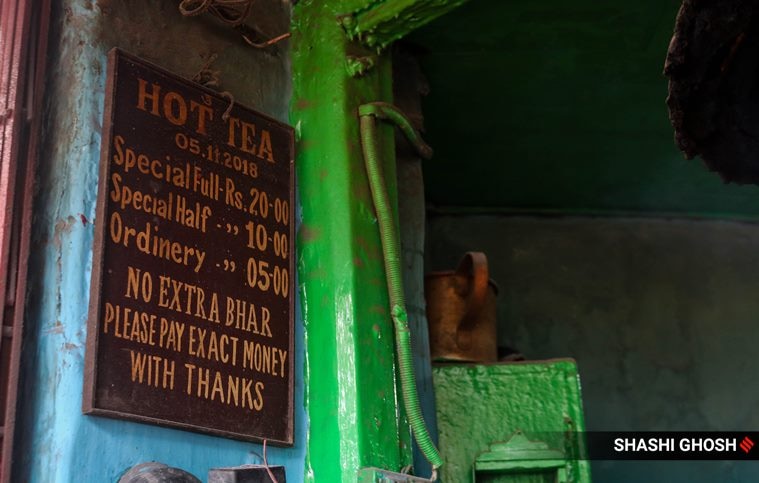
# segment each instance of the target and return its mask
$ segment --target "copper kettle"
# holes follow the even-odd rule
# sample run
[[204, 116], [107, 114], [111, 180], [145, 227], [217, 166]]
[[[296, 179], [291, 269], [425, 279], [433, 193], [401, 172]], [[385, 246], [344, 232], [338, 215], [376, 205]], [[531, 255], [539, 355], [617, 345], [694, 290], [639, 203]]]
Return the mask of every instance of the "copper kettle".
[[495, 362], [497, 358], [496, 319], [496, 306], [497, 286], [489, 277], [487, 258], [483, 252], [469, 252], [464, 255], [455, 271], [432, 272], [425, 276], [425, 295], [429, 328], [431, 357], [435, 361], [486, 362]]

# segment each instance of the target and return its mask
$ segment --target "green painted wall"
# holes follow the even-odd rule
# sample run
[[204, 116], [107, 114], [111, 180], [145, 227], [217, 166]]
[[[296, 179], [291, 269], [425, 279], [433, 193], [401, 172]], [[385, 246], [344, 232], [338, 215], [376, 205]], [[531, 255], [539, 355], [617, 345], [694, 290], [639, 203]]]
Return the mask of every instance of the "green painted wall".
[[[426, 136], [437, 155], [423, 166], [427, 199], [432, 207], [427, 234], [427, 270], [454, 268], [463, 251], [485, 250], [502, 291], [499, 300], [499, 341], [523, 351], [529, 358], [575, 357], [579, 363], [588, 430], [739, 430], [759, 426], [752, 408], [759, 404], [750, 361], [759, 341], [756, 334], [759, 282], [759, 225], [724, 221], [731, 218], [756, 221], [759, 210], [759, 187], [726, 185], [699, 160], [685, 160], [675, 146], [665, 104], [668, 84], [661, 71], [680, 0], [596, 1], [473, 0], [453, 14], [442, 18], [413, 35], [431, 90], [424, 104]], [[594, 482], [753, 482], [759, 469], [756, 463], [710, 462], [593, 462]], [[601, 217], [527, 217], [513, 214], [605, 215]]]
[[[520, 483], [555, 480], [544, 475], [528, 477], [516, 474], [513, 468], [496, 474], [478, 473], [475, 480], [472, 476], [475, 462], [482, 454], [491, 450], [491, 444], [508, 442], [516, 431], [522, 431], [528, 440], [544, 442], [548, 448], [558, 451], [567, 462], [565, 469], [570, 482], [587, 483], [591, 482], [589, 462], [577, 458], [585, 452], [574, 431], [585, 431], [580, 395], [580, 388], [576, 364], [570, 360], [554, 360], [537, 363], [516, 363], [483, 365], [473, 364], [440, 364], [433, 367], [441, 453], [445, 462], [440, 471], [441, 481], [445, 483], [507, 482]], [[503, 464], [498, 469], [507, 470]]]
[[[572, 356], [577, 359], [581, 380], [587, 430], [667, 430], [738, 431], [759, 427], [759, 391], [752, 362], [759, 342], [759, 269], [759, 225], [721, 221], [635, 219], [495, 217], [444, 217], [429, 217], [427, 243], [428, 268], [437, 269], [454, 267], [462, 251], [480, 249], [489, 255], [491, 274], [500, 287], [498, 302], [499, 343], [517, 348], [530, 359]], [[594, 483], [743, 483], [757, 480], [759, 462], [592, 462]]]
[[431, 86], [425, 105], [427, 136], [437, 155], [425, 165], [428, 202], [445, 206], [506, 208], [519, 211], [606, 212], [632, 211], [742, 216], [759, 215], [759, 196], [754, 188], [723, 184], [717, 175], [707, 172], [700, 160], [686, 161], [675, 147], [666, 109], [667, 82], [661, 71], [680, 0], [599, 1], [591, 0], [472, 0], [450, 15], [442, 17], [411, 37], [425, 52], [420, 57]]

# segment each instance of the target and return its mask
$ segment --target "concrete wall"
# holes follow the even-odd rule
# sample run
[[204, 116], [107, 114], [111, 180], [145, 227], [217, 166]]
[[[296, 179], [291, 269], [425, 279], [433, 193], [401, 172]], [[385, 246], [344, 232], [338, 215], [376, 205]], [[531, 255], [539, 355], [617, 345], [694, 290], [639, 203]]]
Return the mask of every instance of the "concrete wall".
[[[133, 464], [155, 460], [185, 469], [205, 480], [209, 468], [260, 462], [261, 446], [147, 425], [81, 415], [82, 376], [92, 250], [94, 220], [107, 51], [117, 46], [186, 77], [196, 75], [211, 54], [219, 54], [213, 69], [220, 71], [223, 89], [232, 92], [238, 102], [286, 121], [290, 95], [290, 79], [287, 43], [261, 52], [245, 45], [238, 34], [205, 17], [185, 18], [178, 13], [177, 2], [64, 0], [55, 2], [50, 39], [44, 139], [39, 164], [25, 339], [22, 364], [24, 378], [17, 446], [19, 458], [13, 482], [113, 482]], [[302, 481], [305, 456], [305, 420], [302, 377], [303, 333], [300, 318], [296, 316], [295, 445], [290, 449], [269, 448], [269, 464], [286, 464], [288, 481]], [[251, 19], [270, 36], [288, 30], [289, 2], [282, 0], [256, 1]]]
[[[462, 252], [481, 249], [489, 255], [492, 276], [500, 286], [498, 309], [500, 343], [517, 348], [530, 359], [573, 356], [579, 363], [588, 430], [667, 430], [738, 431], [759, 428], [759, 393], [753, 363], [759, 342], [759, 225], [720, 221], [648, 219], [499, 217], [495, 216], [435, 216], [428, 219], [427, 270], [454, 268]], [[593, 481], [602, 483], [677, 482], [754, 482], [759, 471], [759, 462], [715, 462], [593, 462]]]

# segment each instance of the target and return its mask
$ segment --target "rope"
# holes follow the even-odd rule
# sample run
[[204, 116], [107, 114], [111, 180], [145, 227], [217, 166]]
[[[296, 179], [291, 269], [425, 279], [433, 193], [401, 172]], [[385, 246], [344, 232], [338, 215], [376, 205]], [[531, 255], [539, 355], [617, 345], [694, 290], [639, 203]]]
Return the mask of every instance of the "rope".
[[[220, 77], [220, 71], [210, 69], [211, 64], [218, 58], [218, 55], [214, 53], [208, 59], [204, 65], [192, 79], [195, 82], [207, 87], [218, 90], [221, 84]], [[230, 103], [225, 111], [222, 115], [222, 119], [224, 122], [228, 121], [235, 102], [234, 97], [230, 91], [222, 91], [218, 94], [228, 99]]]
[[[188, 17], [192, 17], [200, 15], [204, 13], [210, 13], [232, 27], [241, 28], [249, 15], [252, 8], [253, 0], [182, 0], [179, 6], [179, 10], [181, 14]], [[241, 30], [241, 34], [245, 42], [253, 47], [261, 49], [277, 43], [291, 36], [289, 32], [264, 41], [257, 41], [251, 38], [251, 35]]]
[[230, 103], [226, 110], [225, 111], [222, 115], [222, 120], [225, 122], [229, 121], [228, 120], [234, 105], [234, 98], [232, 94], [228, 91], [224, 91], [219, 94], [226, 98], [229, 99]]
[[227, 24], [234, 27], [242, 24], [248, 16], [252, 7], [253, 0], [182, 0], [179, 6], [180, 13], [185, 16], [197, 16], [204, 13], [209, 12]]
[[197, 73], [193, 76], [192, 81], [200, 84], [206, 87], [220, 87], [220, 71], [210, 69], [211, 64], [217, 60], [218, 56], [217, 54], [213, 53], [208, 58], [206, 62]]

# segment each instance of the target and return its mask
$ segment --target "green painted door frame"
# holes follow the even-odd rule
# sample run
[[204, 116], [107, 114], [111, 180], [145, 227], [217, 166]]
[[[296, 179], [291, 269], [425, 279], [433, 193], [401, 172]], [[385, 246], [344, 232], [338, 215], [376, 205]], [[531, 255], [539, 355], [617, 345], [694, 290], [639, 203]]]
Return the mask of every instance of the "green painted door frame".
[[[396, 368], [392, 322], [390, 318], [378, 228], [362, 157], [358, 113], [359, 105], [374, 101], [392, 102], [391, 57], [383, 47], [466, 0], [302, 0], [294, 7], [292, 31], [293, 93], [291, 120], [296, 129], [298, 194], [302, 211], [298, 236], [298, 276], [306, 338], [305, 384], [308, 421], [306, 480], [320, 482], [355, 482], [360, 468], [375, 467], [396, 471], [411, 462], [410, 433], [403, 413]], [[393, 131], [389, 125], [381, 127], [381, 147], [388, 192], [397, 200]]]

